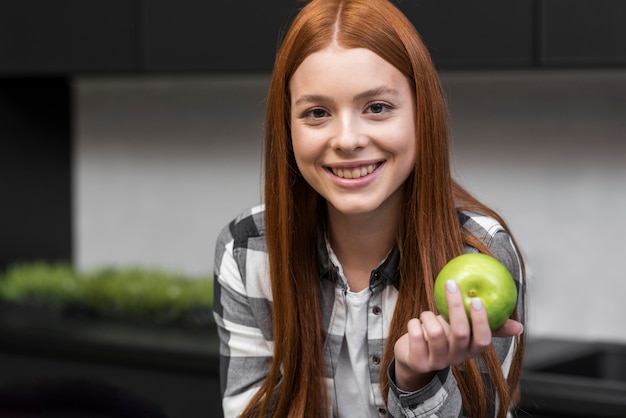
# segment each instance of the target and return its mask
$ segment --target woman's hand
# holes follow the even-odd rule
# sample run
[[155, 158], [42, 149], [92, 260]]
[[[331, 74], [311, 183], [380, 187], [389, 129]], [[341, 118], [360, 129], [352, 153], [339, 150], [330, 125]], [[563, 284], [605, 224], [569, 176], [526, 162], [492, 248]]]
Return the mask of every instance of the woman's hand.
[[431, 311], [424, 311], [419, 318], [413, 318], [408, 322], [407, 331], [396, 343], [394, 348], [396, 384], [399, 388], [405, 391], [415, 391], [426, 385], [433, 377], [435, 372], [451, 365], [459, 365], [468, 359], [479, 355], [491, 344], [492, 336], [503, 337], [513, 336], [523, 333], [523, 325], [517, 321], [509, 320], [500, 328], [492, 333], [489, 327], [487, 316], [481, 300], [475, 297], [471, 304], [471, 326], [465, 311], [461, 293], [455, 281], [450, 279], [446, 284], [446, 296], [449, 312], [449, 324], [440, 316]]

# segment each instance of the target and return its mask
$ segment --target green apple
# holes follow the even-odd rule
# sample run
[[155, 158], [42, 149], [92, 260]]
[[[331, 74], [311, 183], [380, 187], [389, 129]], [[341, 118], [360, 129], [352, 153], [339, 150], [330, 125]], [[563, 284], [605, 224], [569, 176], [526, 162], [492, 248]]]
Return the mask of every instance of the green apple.
[[462, 294], [466, 312], [469, 318], [471, 300], [476, 297], [480, 298], [487, 313], [490, 328], [494, 330], [499, 328], [510, 316], [515, 308], [517, 300], [517, 290], [516, 285], [508, 269], [493, 257], [478, 253], [467, 253], [458, 256], [449, 261], [441, 270], [437, 276], [434, 287], [434, 295], [437, 308], [442, 317], [449, 320], [445, 286], [448, 279], [452, 279], [456, 281]]

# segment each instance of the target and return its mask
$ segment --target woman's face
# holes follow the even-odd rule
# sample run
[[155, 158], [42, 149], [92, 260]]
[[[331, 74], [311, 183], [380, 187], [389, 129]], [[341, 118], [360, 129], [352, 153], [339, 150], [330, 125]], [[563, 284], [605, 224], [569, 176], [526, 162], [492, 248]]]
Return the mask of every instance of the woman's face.
[[402, 186], [414, 167], [416, 152], [415, 99], [408, 80], [398, 69], [371, 51], [363, 48], [345, 49], [332, 45], [307, 57], [295, 72], [289, 83], [291, 102], [291, 133], [296, 162], [304, 178], [334, 209], [346, 215], [373, 214], [389, 209], [398, 209], [402, 199]]

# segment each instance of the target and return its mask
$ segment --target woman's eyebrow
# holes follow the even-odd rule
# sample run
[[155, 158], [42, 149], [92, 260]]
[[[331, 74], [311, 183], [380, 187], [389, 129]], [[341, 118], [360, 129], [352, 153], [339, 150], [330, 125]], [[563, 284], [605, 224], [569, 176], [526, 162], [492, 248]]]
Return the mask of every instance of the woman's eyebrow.
[[[359, 101], [386, 94], [397, 95], [399, 94], [397, 90], [386, 86], [382, 86], [374, 88], [356, 94], [353, 98], [354, 101]], [[295, 101], [294, 105], [297, 106], [303, 103], [329, 103], [333, 101], [333, 98], [330, 96], [319, 94], [306, 94], [301, 96]]]
[[397, 90], [386, 86], [381, 86], [371, 89], [369, 89], [363, 92], [359, 93], [354, 96], [354, 101], [359, 101], [364, 99], [368, 99], [374, 97], [387, 94], [398, 95], [399, 93]]
[[293, 105], [297, 106], [303, 103], [326, 103], [331, 102], [333, 101], [332, 97], [324, 95], [316, 94], [306, 94], [308, 95], [303, 95], [298, 98]]

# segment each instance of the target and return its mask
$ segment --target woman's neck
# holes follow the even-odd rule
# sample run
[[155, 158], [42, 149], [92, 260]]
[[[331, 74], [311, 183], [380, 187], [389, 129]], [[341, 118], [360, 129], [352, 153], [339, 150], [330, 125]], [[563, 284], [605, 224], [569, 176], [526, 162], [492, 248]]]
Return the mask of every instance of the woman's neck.
[[368, 286], [370, 272], [382, 262], [396, 243], [400, 216], [400, 210], [389, 211], [373, 215], [345, 215], [329, 207], [328, 212], [329, 240], [334, 251], [342, 265], [343, 270], [351, 290], [357, 292]]

